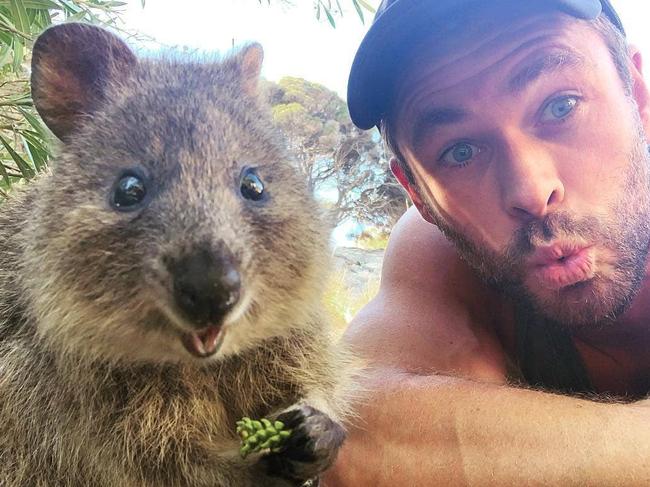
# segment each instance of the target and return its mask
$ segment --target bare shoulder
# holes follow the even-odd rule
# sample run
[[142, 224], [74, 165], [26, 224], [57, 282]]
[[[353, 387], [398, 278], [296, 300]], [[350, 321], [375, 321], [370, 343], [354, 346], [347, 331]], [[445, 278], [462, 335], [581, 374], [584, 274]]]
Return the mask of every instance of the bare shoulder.
[[[402, 217], [393, 230], [385, 255], [382, 277], [382, 281], [391, 287], [397, 285], [402, 288], [413, 287], [422, 290], [422, 286], [431, 289], [437, 289], [441, 292], [456, 293], [461, 283], [455, 283], [456, 279], [473, 280], [471, 272], [460, 259], [454, 247], [441, 233], [437, 228], [424, 220], [413, 206]], [[451, 277], [455, 278], [450, 282]]]
[[471, 270], [460, 258], [452, 244], [432, 225], [422, 219], [415, 209], [411, 208], [403, 216], [393, 230], [384, 259], [380, 290], [375, 298], [352, 320], [345, 337], [375, 364], [399, 368], [415, 373], [442, 373], [488, 380], [503, 380], [505, 373], [504, 355], [494, 330], [493, 322], [496, 297], [481, 283]]

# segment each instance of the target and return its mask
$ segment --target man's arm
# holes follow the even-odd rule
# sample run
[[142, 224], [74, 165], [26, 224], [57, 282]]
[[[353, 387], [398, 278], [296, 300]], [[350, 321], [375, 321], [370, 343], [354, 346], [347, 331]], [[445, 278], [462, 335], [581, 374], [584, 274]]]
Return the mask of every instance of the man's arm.
[[448, 377], [419, 376], [391, 370], [381, 370], [374, 377], [376, 392], [360, 413], [364, 423], [351, 432], [339, 456], [337, 464], [327, 477], [326, 486], [381, 487], [385, 486], [522, 485], [650, 485], [650, 451], [648, 434], [650, 411], [647, 406], [601, 404], [572, 398]]
[[638, 485], [650, 482], [650, 438], [649, 434], [650, 408], [647, 404], [606, 404], [506, 386], [504, 354], [485, 314], [490, 297], [443, 239], [416, 214], [410, 213], [395, 228], [385, 260], [380, 293], [352, 322], [345, 337], [371, 362], [372, 370], [366, 382], [370, 395], [359, 409], [359, 420], [349, 435], [336, 464], [324, 481], [327, 487], [463, 485], [470, 484], [519, 485], [537, 482], [552, 485]]

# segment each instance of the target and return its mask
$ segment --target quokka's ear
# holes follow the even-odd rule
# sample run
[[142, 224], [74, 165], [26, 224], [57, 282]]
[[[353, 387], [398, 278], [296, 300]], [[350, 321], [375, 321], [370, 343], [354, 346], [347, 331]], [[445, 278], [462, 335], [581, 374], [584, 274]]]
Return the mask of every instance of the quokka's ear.
[[115, 35], [101, 28], [81, 23], [68, 23], [54, 26], [44, 31], [35, 42], [32, 57], [32, 72], [31, 76], [32, 96], [36, 108], [47, 125], [57, 137], [63, 140], [77, 127], [81, 116], [93, 113], [105, 100], [107, 83], [112, 79], [125, 78], [137, 62], [135, 55], [127, 45]]
[[243, 48], [237, 56], [237, 60], [240, 67], [240, 80], [243, 91], [248, 95], [253, 96], [257, 96], [259, 82], [262, 66], [264, 54], [262, 46], [257, 43], [252, 43]]

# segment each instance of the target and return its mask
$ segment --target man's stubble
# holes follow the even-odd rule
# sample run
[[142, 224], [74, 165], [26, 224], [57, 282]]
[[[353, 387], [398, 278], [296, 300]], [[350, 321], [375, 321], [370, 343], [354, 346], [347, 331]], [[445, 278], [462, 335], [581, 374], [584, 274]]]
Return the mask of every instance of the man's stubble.
[[[615, 203], [607, 209], [607, 217], [595, 216], [577, 217], [565, 211], [556, 211], [541, 219], [532, 220], [516, 230], [508, 245], [499, 253], [472, 241], [459, 231], [436, 210], [435, 199], [416, 172], [417, 187], [434, 223], [455, 246], [459, 254], [487, 285], [513, 300], [515, 304], [530, 308], [547, 318], [573, 329], [603, 325], [612, 322], [627, 309], [640, 289], [645, 273], [650, 240], [650, 158], [645, 134], [637, 114], [634, 146], [628, 153], [628, 172]], [[601, 265], [591, 281], [542, 295], [531, 290], [525, 283], [527, 267], [526, 261], [539, 246], [551, 244], [555, 241], [577, 241], [601, 246], [611, 252], [613, 259], [606, 265]]]

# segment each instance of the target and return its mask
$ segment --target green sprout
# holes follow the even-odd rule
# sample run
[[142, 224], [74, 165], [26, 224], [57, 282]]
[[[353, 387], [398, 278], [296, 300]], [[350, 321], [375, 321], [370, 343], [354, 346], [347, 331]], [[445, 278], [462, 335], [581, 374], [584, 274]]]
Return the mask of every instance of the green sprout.
[[241, 439], [240, 455], [244, 458], [251, 453], [258, 452], [262, 450], [268, 450], [272, 452], [278, 452], [282, 447], [291, 434], [292, 430], [285, 429], [285, 425], [282, 421], [277, 421], [272, 422], [264, 418], [260, 420], [253, 420], [244, 416], [241, 420], [236, 422], [237, 427], [236, 431]]

